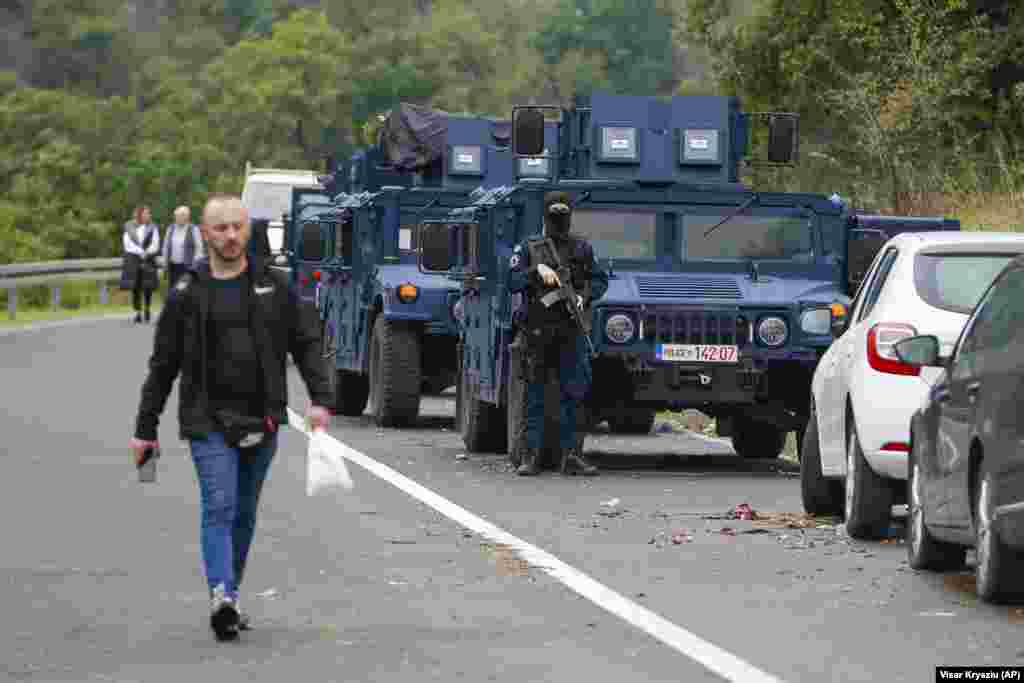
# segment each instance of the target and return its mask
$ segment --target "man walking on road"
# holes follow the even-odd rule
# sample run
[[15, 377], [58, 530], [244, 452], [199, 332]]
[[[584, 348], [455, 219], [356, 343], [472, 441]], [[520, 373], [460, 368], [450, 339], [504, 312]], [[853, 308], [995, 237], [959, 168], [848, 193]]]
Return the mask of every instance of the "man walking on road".
[[[550, 376], [557, 376], [560, 388], [559, 441], [565, 470], [594, 476], [598, 469], [585, 460], [577, 441], [577, 408], [590, 388], [591, 359], [585, 336], [589, 332], [590, 304], [604, 295], [609, 283], [607, 274], [596, 261], [592, 247], [587, 240], [570, 234], [572, 208], [568, 194], [561, 192], [549, 192], [544, 199], [544, 235], [528, 239], [516, 247], [510, 261], [509, 290], [524, 297], [525, 302], [516, 312], [519, 343], [525, 350], [526, 382], [525, 412], [527, 451], [517, 472], [521, 476], [535, 476], [541, 471], [540, 454], [544, 444], [545, 387]], [[578, 308], [587, 329], [581, 330], [561, 301], [558, 289], [562, 284], [557, 268], [559, 263], [566, 267], [563, 272], [570, 280], [578, 301], [570, 303]], [[549, 262], [538, 261], [532, 253], [549, 238], [558, 254], [547, 253]]]
[[329, 421], [330, 385], [320, 353], [319, 327], [314, 312], [295, 297], [285, 278], [246, 253], [251, 231], [249, 216], [237, 196], [215, 196], [207, 202], [201, 222], [209, 258], [194, 265], [171, 290], [157, 322], [154, 348], [143, 388], [131, 447], [137, 465], [143, 462], [147, 448], [157, 447], [159, 418], [176, 377], [181, 374], [179, 393], [179, 436], [188, 440], [200, 487], [202, 516], [201, 541], [203, 559], [212, 605], [210, 624], [218, 640], [234, 640], [249, 621], [238, 609], [238, 593], [254, 531], [260, 492], [277, 447], [277, 428], [287, 420], [286, 354], [291, 353], [313, 400], [307, 416], [313, 429], [326, 427]]

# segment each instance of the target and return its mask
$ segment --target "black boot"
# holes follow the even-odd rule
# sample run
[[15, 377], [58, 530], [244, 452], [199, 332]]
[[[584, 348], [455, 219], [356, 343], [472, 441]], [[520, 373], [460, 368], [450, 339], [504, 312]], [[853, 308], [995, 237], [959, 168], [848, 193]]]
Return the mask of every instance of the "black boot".
[[598, 468], [586, 461], [578, 449], [574, 448], [563, 451], [562, 462], [562, 474], [567, 475], [576, 474], [580, 474], [584, 476], [594, 476], [598, 475]]
[[535, 476], [540, 473], [539, 462], [539, 453], [538, 449], [526, 449], [522, 461], [517, 470], [518, 476]]

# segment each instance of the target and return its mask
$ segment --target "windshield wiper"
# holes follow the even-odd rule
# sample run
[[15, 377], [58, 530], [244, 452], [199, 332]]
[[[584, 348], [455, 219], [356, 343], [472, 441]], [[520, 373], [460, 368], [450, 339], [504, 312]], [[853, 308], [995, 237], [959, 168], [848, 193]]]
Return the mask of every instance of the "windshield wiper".
[[759, 200], [759, 193], [754, 193], [749, 199], [744, 202], [732, 213], [724, 218], [715, 225], [710, 228], [704, 233], [704, 237], [708, 237], [713, 232], [726, 223], [744, 211]]

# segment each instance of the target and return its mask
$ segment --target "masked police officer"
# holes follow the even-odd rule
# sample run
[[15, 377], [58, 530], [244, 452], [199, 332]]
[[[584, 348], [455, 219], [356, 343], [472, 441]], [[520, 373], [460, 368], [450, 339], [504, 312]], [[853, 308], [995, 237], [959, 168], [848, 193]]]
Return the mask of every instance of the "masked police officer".
[[[585, 461], [577, 443], [577, 405], [585, 397], [591, 382], [590, 352], [584, 334], [589, 334], [591, 302], [603, 296], [608, 286], [608, 276], [595, 259], [592, 247], [586, 240], [570, 234], [572, 208], [565, 192], [548, 192], [544, 199], [544, 235], [526, 240], [517, 246], [510, 261], [509, 289], [514, 295], [519, 294], [522, 301], [516, 312], [516, 321], [521, 346], [524, 350], [526, 391], [525, 412], [527, 450], [518, 471], [518, 475], [537, 475], [540, 470], [540, 454], [544, 443], [545, 387], [550, 376], [557, 375], [560, 389], [559, 442], [567, 471], [591, 475], [597, 474], [597, 468]], [[581, 311], [587, 330], [581, 330], [562, 301], [552, 306], [553, 297], [548, 296], [561, 285], [553, 257], [544, 262], [535, 262], [539, 243], [550, 237], [558, 253], [558, 261], [569, 270], [571, 283], [578, 297], [574, 304]]]

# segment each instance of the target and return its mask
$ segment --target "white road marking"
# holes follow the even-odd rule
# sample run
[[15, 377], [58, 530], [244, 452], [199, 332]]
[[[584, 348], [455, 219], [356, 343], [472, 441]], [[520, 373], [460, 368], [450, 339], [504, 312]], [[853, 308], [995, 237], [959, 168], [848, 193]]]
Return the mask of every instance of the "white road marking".
[[132, 321], [133, 313], [119, 313], [98, 316], [82, 317], [47, 322], [31, 323], [24, 325], [11, 325], [10, 327], [0, 328], [0, 337], [30, 333], [66, 327], [79, 326], [103, 322], [116, 321]]
[[[512, 548], [524, 561], [546, 573], [591, 602], [625, 621], [730, 682], [737, 683], [782, 683], [782, 681], [623, 596], [541, 549], [509, 533], [430, 490], [393, 469], [346, 445], [328, 433], [326, 443], [335, 448], [338, 455], [361, 467], [462, 526], [493, 542]], [[289, 407], [289, 424], [308, 437], [309, 433], [303, 417]]]

